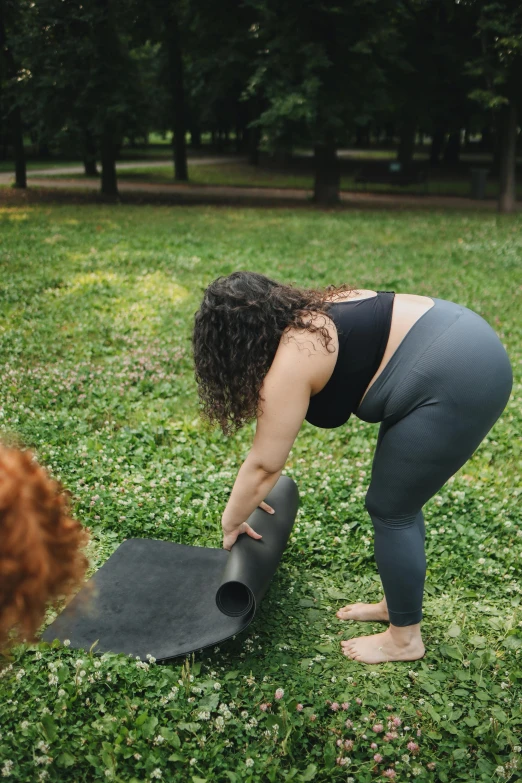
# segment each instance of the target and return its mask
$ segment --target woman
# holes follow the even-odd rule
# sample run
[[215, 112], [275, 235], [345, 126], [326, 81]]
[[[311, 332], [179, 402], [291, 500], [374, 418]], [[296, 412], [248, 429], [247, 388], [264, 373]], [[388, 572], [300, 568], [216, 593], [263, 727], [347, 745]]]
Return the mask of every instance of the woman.
[[44, 617], [48, 602], [68, 594], [81, 583], [87, 567], [87, 561], [82, 551], [88, 540], [87, 531], [76, 521], [70, 518], [67, 499], [60, 485], [39, 466], [30, 452], [0, 446], [0, 649], [11, 643], [23, 639], [32, 640]]
[[284, 286], [257, 273], [238, 272], [214, 281], [206, 290], [196, 318], [193, 340], [196, 376], [204, 413], [227, 433], [257, 417], [257, 427], [252, 447], [239, 472], [222, 519], [225, 548], [229, 550], [241, 532], [259, 538], [246, 522], [249, 516], [265, 497], [277, 481], [304, 419], [319, 427], [339, 427], [353, 414], [367, 422], [381, 422], [366, 503], [375, 531], [374, 550], [385, 597], [377, 604], [355, 603], [336, 612], [342, 620], [382, 620], [390, 623], [386, 632], [341, 642], [345, 656], [366, 663], [419, 659], [425, 654], [420, 629], [425, 570], [423, 506], [469, 458], [503, 411], [512, 388], [512, 372], [507, 354], [495, 332], [480, 316], [458, 304], [428, 297], [343, 287], [321, 291]]

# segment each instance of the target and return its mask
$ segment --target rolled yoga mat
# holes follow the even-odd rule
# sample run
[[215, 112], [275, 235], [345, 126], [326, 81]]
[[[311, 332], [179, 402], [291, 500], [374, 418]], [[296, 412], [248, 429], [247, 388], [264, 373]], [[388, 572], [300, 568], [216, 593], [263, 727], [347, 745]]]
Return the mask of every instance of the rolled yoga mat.
[[265, 501], [275, 509], [273, 516], [257, 508], [247, 522], [264, 537], [257, 541], [242, 533], [230, 552], [222, 549], [189, 546], [149, 539], [130, 539], [122, 543], [42, 635], [45, 642], [70, 640], [70, 648], [89, 650], [96, 641], [95, 652], [123, 653], [144, 658], [149, 654], [161, 662], [222, 642], [245, 629], [251, 622], [277, 568], [288, 540], [298, 508], [298, 490], [293, 480], [283, 475]]

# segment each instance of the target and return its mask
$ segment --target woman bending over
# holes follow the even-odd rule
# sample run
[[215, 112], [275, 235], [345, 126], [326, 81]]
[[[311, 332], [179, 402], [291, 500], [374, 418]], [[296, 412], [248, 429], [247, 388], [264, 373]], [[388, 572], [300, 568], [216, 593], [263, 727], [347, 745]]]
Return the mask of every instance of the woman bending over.
[[496, 333], [482, 317], [461, 305], [435, 298], [383, 291], [357, 290], [346, 287], [311, 290], [280, 284], [258, 273], [240, 272], [216, 279], [206, 290], [196, 317], [193, 339], [196, 376], [205, 415], [229, 434], [253, 418], [258, 421], [251, 450], [241, 467], [222, 518], [225, 548], [229, 550], [241, 532], [259, 538], [245, 521], [263, 500], [278, 480], [304, 419], [317, 427], [332, 428], [344, 425], [352, 413], [365, 422], [380, 423], [366, 503], [374, 528], [374, 552], [385, 595], [378, 604], [355, 603], [336, 612], [341, 620], [390, 622], [386, 632], [341, 642], [345, 656], [366, 663], [417, 659], [425, 655], [420, 627], [426, 566], [422, 507], [472, 455], [507, 405], [512, 386], [512, 373], [508, 356]]

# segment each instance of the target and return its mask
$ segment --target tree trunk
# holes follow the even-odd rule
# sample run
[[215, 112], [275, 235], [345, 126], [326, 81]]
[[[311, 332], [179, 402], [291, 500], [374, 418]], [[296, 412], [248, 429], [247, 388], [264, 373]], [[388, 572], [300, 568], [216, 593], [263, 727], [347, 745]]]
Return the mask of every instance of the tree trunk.
[[15, 187], [24, 189], [27, 187], [26, 162], [23, 138], [23, 127], [20, 106], [15, 106], [11, 113], [11, 120], [12, 136], [15, 160]]
[[332, 140], [324, 143], [316, 144], [314, 148], [314, 161], [315, 165], [314, 188], [314, 195], [313, 199], [316, 204], [327, 206], [338, 204], [340, 200], [339, 190], [340, 188], [340, 172], [339, 163], [336, 152], [336, 147]]
[[397, 156], [397, 160], [404, 166], [411, 164], [413, 158], [415, 137], [415, 123], [411, 120], [405, 120], [399, 130], [399, 143]]
[[[27, 186], [25, 153], [23, 141], [23, 124], [20, 106], [13, 102], [14, 106], [8, 114], [8, 123], [10, 127], [15, 159], [15, 187], [25, 189]], [[6, 76], [12, 81], [16, 80], [17, 68], [11, 50], [8, 46], [3, 13], [3, 9], [0, 5], [0, 57], [5, 62], [0, 64], [1, 71], [4, 72], [4, 63]], [[12, 95], [10, 98], [12, 102]]]
[[444, 154], [444, 162], [450, 164], [455, 164], [459, 162], [461, 141], [460, 140], [460, 130], [449, 134], [448, 140]]
[[445, 135], [445, 131], [440, 128], [436, 128], [433, 133], [431, 146], [430, 157], [430, 165], [438, 165], [440, 161], [440, 156], [441, 156], [444, 143]]
[[498, 204], [498, 211], [502, 213], [512, 213], [515, 208], [516, 191], [515, 186], [516, 158], [517, 123], [517, 110], [513, 101], [506, 108], [502, 110], [501, 125], [501, 136], [502, 142], [500, 146], [500, 184]]
[[105, 127], [102, 134], [101, 141], [101, 162], [102, 166], [101, 181], [101, 191], [103, 195], [117, 198], [118, 194], [116, 168], [116, 150], [111, 130], [110, 128]]
[[165, 20], [165, 27], [166, 35], [165, 46], [167, 50], [170, 80], [171, 102], [173, 117], [173, 146], [174, 178], [178, 181], [188, 181], [188, 173], [186, 147], [186, 118], [183, 61], [181, 47], [178, 20], [172, 11]]
[[484, 126], [481, 130], [481, 135], [480, 148], [484, 151], [490, 151], [493, 149], [494, 141], [492, 130], [490, 126]]
[[190, 129], [191, 142], [192, 149], [201, 149], [202, 144], [201, 139], [201, 130], [199, 126], [193, 123]]
[[261, 132], [259, 127], [250, 127], [248, 130], [247, 142], [248, 140], [248, 161], [250, 165], [257, 166], [259, 165], [259, 147]]
[[85, 175], [89, 177], [94, 177], [98, 176], [98, 173], [96, 161], [96, 146], [92, 134], [87, 130], [84, 135], [83, 150], [83, 160], [85, 172]]

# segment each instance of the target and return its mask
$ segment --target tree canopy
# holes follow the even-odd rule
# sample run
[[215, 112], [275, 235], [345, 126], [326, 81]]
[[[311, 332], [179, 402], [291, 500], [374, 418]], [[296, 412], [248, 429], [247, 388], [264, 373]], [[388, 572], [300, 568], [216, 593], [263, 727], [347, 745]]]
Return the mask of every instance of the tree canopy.
[[11, 149], [16, 162], [16, 184], [25, 188], [24, 137], [28, 136], [42, 150], [68, 150], [84, 159], [87, 174], [97, 174], [96, 161], [101, 161], [102, 192], [117, 195], [115, 162], [124, 140], [146, 139], [151, 132], [172, 132], [174, 176], [187, 180], [186, 136], [197, 149], [203, 132], [210, 133], [217, 148], [233, 133], [237, 150], [248, 152], [251, 162], [257, 162], [259, 144], [283, 154], [298, 145], [313, 148], [315, 157], [315, 200], [330, 204], [338, 199], [339, 179], [336, 150], [359, 140], [370, 130], [396, 139], [399, 162], [411, 164], [416, 133], [431, 136], [431, 164], [458, 159], [463, 134], [480, 130], [494, 141], [501, 174], [500, 208], [510, 212], [514, 202], [515, 153], [522, 95], [522, 7], [507, 0], [351, 0], [343, 4], [326, 0], [224, 0], [219, 4], [206, 0], [97, 0], [83, 5], [51, 0], [0, 0], [0, 85], [1, 147]]

